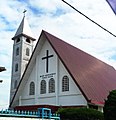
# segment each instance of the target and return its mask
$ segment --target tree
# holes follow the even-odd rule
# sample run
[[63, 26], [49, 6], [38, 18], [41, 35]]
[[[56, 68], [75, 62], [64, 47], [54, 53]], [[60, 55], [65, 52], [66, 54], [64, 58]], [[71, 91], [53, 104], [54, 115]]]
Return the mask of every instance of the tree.
[[112, 90], [109, 94], [107, 98], [107, 100], [105, 100], [105, 101], [104, 110], [103, 108], [104, 112], [104, 119], [107, 120], [116, 120], [116, 90]]

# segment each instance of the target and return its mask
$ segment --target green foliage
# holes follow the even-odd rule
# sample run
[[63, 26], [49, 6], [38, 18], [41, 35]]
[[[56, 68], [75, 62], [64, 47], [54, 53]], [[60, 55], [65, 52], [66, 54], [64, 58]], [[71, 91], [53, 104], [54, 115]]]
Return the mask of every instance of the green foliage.
[[59, 115], [60, 113], [61, 120], [103, 120], [103, 113], [100, 112], [96, 110], [87, 108], [62, 108], [58, 110]]
[[110, 92], [108, 96], [106, 102], [105, 100], [104, 110], [103, 108], [104, 112], [104, 116], [105, 120], [116, 120], [116, 90], [114, 90]]

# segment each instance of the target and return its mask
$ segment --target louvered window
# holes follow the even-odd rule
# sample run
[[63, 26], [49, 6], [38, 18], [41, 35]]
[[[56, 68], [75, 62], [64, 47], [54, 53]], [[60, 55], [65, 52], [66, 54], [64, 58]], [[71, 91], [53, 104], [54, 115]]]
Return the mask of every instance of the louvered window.
[[19, 54], [19, 47], [17, 47], [16, 50], [16, 56], [20, 55]]
[[44, 80], [42, 80], [40, 86], [40, 94], [45, 94], [46, 92], [46, 81]]
[[62, 92], [69, 91], [69, 80], [68, 76], [64, 76], [62, 79]]
[[26, 55], [29, 56], [30, 54], [30, 49], [28, 48], [26, 48]]
[[32, 82], [31, 81], [29, 91], [29, 95], [35, 95], [35, 84], [36, 83]]
[[49, 93], [54, 93], [55, 91], [55, 81], [52, 77], [49, 81]]
[[16, 63], [15, 66], [15, 72], [19, 71], [18, 70], [18, 63]]

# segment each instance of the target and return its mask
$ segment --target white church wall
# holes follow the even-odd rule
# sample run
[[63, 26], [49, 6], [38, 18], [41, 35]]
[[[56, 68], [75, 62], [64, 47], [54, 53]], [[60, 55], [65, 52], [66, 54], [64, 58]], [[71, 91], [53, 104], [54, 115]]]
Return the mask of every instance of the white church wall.
[[[36, 63], [34, 65], [30, 74], [29, 75], [28, 80], [25, 81], [27, 81], [22, 93], [21, 93], [19, 102], [20, 104], [20, 106], [26, 105], [43, 104], [50, 104], [55, 105], [56, 103], [56, 99], [55, 94], [57, 93], [49, 93], [48, 88], [49, 90], [48, 86], [50, 77], [51, 78], [54, 78], [55, 82], [56, 80], [56, 68], [58, 68], [54, 65], [56, 65], [55, 60], [56, 62], [56, 56], [54, 52], [50, 47], [47, 41], [46, 42], [43, 47], [40, 53], [38, 52], [39, 54], [36, 59]], [[49, 72], [47, 73], [46, 74], [45, 67], [46, 69], [45, 65], [46, 61], [41, 59], [43, 58], [42, 57], [46, 56], [46, 50], [49, 50], [49, 54], [53, 54], [53, 58], [51, 60], [50, 58], [49, 65], [50, 63], [49, 68]], [[46, 94], [40, 94], [40, 82], [42, 79], [46, 80]], [[35, 95], [29, 95], [29, 86], [32, 81], [35, 82]]]
[[[38, 56], [38, 62], [39, 60], [38, 66], [38, 70], [40, 71], [38, 71], [40, 75], [54, 73], [56, 73], [56, 68], [57, 70], [56, 66], [57, 68], [56, 63], [56, 61], [57, 57], [55, 53], [52, 48], [48, 42], [49, 41], [45, 41], [45, 42]], [[48, 73], [46, 71], [46, 60], [42, 60], [42, 58], [46, 56], [46, 50], [50, 51], [49, 52], [49, 55], [53, 55], [53, 57], [49, 58], [49, 65], [48, 68], [49, 66]], [[38, 77], [40, 77], [39, 75]]]
[[[65, 68], [61, 61], [58, 58], [58, 57], [55, 52], [51, 46], [48, 42], [49, 41], [45, 41], [45, 42], [42, 47], [40, 51], [38, 51], [38, 54], [36, 58], [36, 61], [33, 67], [25, 86], [23, 91], [21, 95], [21, 105], [45, 105], [45, 104], [49, 105], [70, 106], [76, 106], [87, 105], [87, 102], [83, 96], [81, 92], [74, 82], [72, 78]], [[62, 91], [62, 79], [66, 74], [69, 78], [69, 91], [63, 92]], [[49, 81], [52, 77], [55, 81], [55, 92], [51, 93], [49, 93]], [[35, 95], [29, 95], [29, 86], [32, 81], [35, 82]], [[43, 94], [41, 93], [40, 92], [41, 87], [40, 86], [42, 80], [45, 80], [46, 82], [46, 93]], [[48, 67], [48, 71], [45, 70], [47, 70], [46, 65], [46, 59], [41, 59], [44, 58], [47, 56], [48, 53], [48, 56], [52, 56], [49, 59]]]
[[[71, 106], [75, 106], [73, 105], [78, 106], [83, 105], [87, 105], [87, 101], [86, 100], [79, 89], [70, 75], [65, 68], [61, 61], [59, 61], [59, 83], [60, 81], [59, 85], [60, 83], [59, 87], [60, 85], [59, 94], [59, 105], [63, 106], [67, 106], [67, 105]], [[62, 79], [64, 75], [65, 77], [65, 75], [69, 77], [69, 91], [62, 92]]]
[[[38, 83], [39, 87], [38, 92], [39, 90], [38, 97], [38, 103], [40, 104], [44, 104], [61, 105], [77, 105], [75, 106], [82, 105], [87, 105], [87, 102], [78, 88], [67, 71], [63, 65], [58, 59], [56, 54], [53, 49], [48, 42], [47, 40], [44, 44], [38, 57]], [[50, 77], [49, 79], [49, 74], [55, 74], [52, 76], [55, 80], [55, 85], [56, 89], [55, 93], [50, 94], [49, 92], [48, 94], [48, 84]], [[42, 60], [42, 57], [46, 55], [46, 50], [50, 50], [49, 51], [50, 56], [52, 54], [55, 56], [52, 58], [50, 58], [49, 63], [50, 61], [49, 66], [50, 64], [49, 68], [50, 68], [48, 73], [46, 75], [45, 68], [45, 60]], [[67, 92], [62, 92], [62, 80], [63, 76], [65, 76], [66, 74], [69, 78], [69, 91]], [[40, 94], [40, 83], [42, 79], [45, 79], [46, 81], [46, 86], [47, 86], [46, 90], [46, 94]]]
[[87, 104], [85, 100], [86, 99], [83, 99], [82, 95], [74, 94], [76, 95], [72, 94], [74, 95], [66, 95], [68, 96], [64, 95], [66, 96], [62, 95], [64, 96], [59, 96], [59, 100], [60, 106], [87, 106]]
[[[35, 104], [35, 95], [29, 95], [29, 93], [30, 83], [33, 82], [35, 83], [35, 78], [36, 80], [35, 75], [36, 77], [35, 72], [36, 74], [35, 64], [32, 69], [32, 70], [31, 74], [30, 74], [25, 86], [23, 91], [21, 95], [21, 105], [30, 105]], [[35, 85], [35, 87], [36, 87], [36, 86]]]
[[[38, 61], [37, 65], [38, 73], [37, 71], [38, 75], [37, 73], [38, 87], [38, 94], [37, 92], [38, 96], [37, 94], [38, 98], [37, 97], [38, 101], [38, 104], [43, 104], [56, 105], [56, 90], [55, 93], [49, 93], [49, 81], [52, 77], [55, 81], [55, 85], [56, 87], [57, 73], [57, 67], [56, 60], [57, 62], [57, 57], [55, 53], [52, 48], [48, 42], [49, 41], [45, 41], [45, 42], [37, 58], [38, 60], [36, 61]], [[46, 82], [46, 92], [45, 94], [41, 94], [40, 92], [40, 88], [41, 80], [45, 80]], [[48, 72], [46, 70], [46, 61], [44, 58], [42, 61], [42, 58], [46, 56], [47, 52], [47, 50], [49, 55], [53, 55], [50, 59], [49, 57]]]
[[26, 99], [27, 98], [21, 99], [21, 103], [20, 106], [22, 106], [25, 105], [23, 106], [28, 105], [34, 105], [35, 103], [34, 97], [30, 98], [32, 97], [29, 97]]
[[39, 97], [39, 104], [44, 105], [56, 105], [56, 100], [55, 96], [49, 96], [51, 97], [46, 96], [48, 97]]

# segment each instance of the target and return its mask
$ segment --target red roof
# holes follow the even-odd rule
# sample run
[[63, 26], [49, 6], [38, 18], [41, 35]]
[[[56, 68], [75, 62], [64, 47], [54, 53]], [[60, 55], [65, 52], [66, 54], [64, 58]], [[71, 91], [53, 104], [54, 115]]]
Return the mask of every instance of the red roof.
[[108, 95], [110, 90], [116, 89], [116, 70], [111, 66], [92, 56], [73, 46], [52, 35], [44, 31], [43, 32], [51, 45], [56, 52], [62, 62], [74, 80], [76, 84], [80, 89], [83, 94], [89, 103], [90, 102], [95, 101], [98, 103], [102, 103], [103, 105], [104, 99], [106, 99]]

